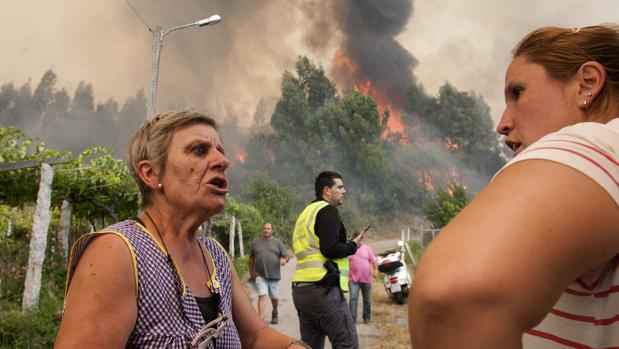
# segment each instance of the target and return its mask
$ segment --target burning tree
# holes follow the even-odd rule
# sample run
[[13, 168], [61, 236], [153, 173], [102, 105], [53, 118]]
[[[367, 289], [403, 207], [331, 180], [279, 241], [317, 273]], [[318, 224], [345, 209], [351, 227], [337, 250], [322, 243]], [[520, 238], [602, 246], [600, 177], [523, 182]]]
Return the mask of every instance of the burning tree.
[[433, 223], [433, 227], [438, 229], [442, 228], [446, 225], [467, 205], [470, 200], [464, 187], [454, 184], [449, 184], [446, 189], [438, 189], [433, 201], [427, 204], [424, 209], [427, 218]]

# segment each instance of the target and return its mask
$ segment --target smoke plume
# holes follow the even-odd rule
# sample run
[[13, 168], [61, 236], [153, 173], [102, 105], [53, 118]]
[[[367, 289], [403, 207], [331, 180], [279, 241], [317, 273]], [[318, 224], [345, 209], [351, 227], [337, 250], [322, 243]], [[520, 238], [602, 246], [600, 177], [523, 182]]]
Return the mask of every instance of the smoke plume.
[[[381, 1], [361, 0], [359, 1], [342, 1], [334, 2], [336, 21], [342, 33], [343, 39], [342, 45], [347, 56], [356, 63], [360, 73], [372, 82], [378, 90], [383, 91], [389, 96], [392, 101], [403, 107], [405, 103], [406, 91], [415, 80], [412, 71], [417, 64], [416, 60], [395, 38], [405, 27], [413, 10], [412, 0], [393, 0]], [[335, 73], [340, 77], [343, 72]]]

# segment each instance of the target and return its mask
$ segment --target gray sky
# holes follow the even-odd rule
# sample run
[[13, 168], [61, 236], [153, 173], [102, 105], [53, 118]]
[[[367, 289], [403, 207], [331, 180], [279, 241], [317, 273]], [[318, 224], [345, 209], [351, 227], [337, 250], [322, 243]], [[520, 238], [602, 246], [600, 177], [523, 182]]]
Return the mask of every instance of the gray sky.
[[[258, 0], [252, 1], [208, 0], [131, 0], [150, 26], [161, 25], [166, 28], [194, 21], [214, 13], [222, 14], [223, 22], [213, 27], [184, 29], [166, 36], [161, 62], [158, 110], [190, 105], [199, 110], [237, 118], [246, 126], [261, 97], [277, 97], [282, 74], [285, 69], [291, 70], [298, 55], [306, 55], [323, 65], [328, 72], [338, 43], [337, 34], [326, 31], [322, 37], [307, 38], [308, 27], [313, 27], [313, 33], [321, 24], [314, 7], [325, 6], [319, 1]], [[123, 0], [94, 1], [72, 0], [1, 0], [0, 5], [0, 48], [0, 83], [13, 82], [19, 87], [31, 77], [34, 88], [45, 71], [52, 67], [59, 77], [57, 87], [66, 87], [71, 95], [81, 79], [93, 83], [97, 102], [113, 97], [121, 103], [138, 89], [144, 87], [146, 93], [150, 75], [152, 36]], [[504, 71], [509, 62], [509, 51], [520, 38], [534, 28], [544, 25], [555, 25], [571, 27], [610, 22], [619, 22], [619, 2], [612, 0], [576, 1], [524, 0], [515, 2], [480, 0], [416, 0], [406, 29], [397, 39], [419, 62], [413, 73], [432, 95], [447, 80], [460, 90], [479, 92], [492, 108], [493, 119], [497, 122], [503, 107], [502, 95]]]

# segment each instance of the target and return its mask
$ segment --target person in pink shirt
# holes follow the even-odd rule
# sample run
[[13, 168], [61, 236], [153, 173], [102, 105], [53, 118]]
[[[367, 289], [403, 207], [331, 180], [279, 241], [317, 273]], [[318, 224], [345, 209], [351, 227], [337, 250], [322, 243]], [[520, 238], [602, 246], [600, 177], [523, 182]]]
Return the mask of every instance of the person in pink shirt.
[[349, 304], [352, 317], [354, 322], [356, 322], [357, 312], [357, 307], [359, 295], [359, 290], [361, 290], [363, 298], [363, 320], [365, 324], [371, 323], [371, 291], [372, 279], [377, 276], [378, 270], [377, 259], [372, 249], [367, 244], [362, 244], [357, 250], [354, 255], [349, 256], [349, 283], [350, 297]]

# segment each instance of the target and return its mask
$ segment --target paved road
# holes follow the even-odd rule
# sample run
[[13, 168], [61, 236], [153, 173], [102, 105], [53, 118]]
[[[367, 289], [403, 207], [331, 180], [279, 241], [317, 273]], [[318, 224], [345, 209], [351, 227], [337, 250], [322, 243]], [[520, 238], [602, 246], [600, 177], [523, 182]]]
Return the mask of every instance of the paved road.
[[[281, 332], [296, 338], [300, 338], [298, 315], [293, 303], [291, 291], [291, 281], [296, 265], [296, 259], [292, 258], [288, 264], [282, 267], [281, 272], [280, 291], [279, 324], [271, 326]], [[357, 325], [360, 348], [369, 348], [372, 342], [375, 341], [378, 335], [378, 331], [374, 326], [361, 323]], [[366, 242], [377, 254], [387, 250], [392, 249], [396, 246], [396, 240], [377, 240]], [[266, 321], [270, 321], [271, 307], [270, 302], [267, 302]], [[257, 295], [252, 293], [251, 297], [252, 303], [256, 306]], [[330, 349], [331, 346], [327, 339], [325, 348]], [[360, 312], [362, 307], [360, 303], [358, 311]], [[361, 318], [360, 314], [357, 318]]]

